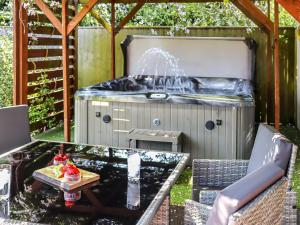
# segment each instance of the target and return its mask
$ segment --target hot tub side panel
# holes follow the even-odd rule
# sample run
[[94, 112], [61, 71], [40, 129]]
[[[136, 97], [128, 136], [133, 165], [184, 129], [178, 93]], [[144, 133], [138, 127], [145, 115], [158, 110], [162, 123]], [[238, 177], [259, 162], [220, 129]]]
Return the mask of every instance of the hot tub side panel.
[[[128, 132], [133, 129], [146, 129], [176, 131], [183, 131], [183, 151], [191, 154], [191, 158], [228, 159], [247, 158], [252, 147], [254, 118], [254, 107], [241, 108], [233, 107], [223, 107], [186, 104], [136, 103], [108, 102], [80, 100], [78, 98], [75, 102], [76, 113], [80, 115], [75, 116], [75, 139], [76, 143], [97, 144], [124, 147], [129, 147], [129, 141], [127, 137]], [[151, 149], [166, 148], [166, 146], [157, 143], [141, 142], [138, 147]], [[213, 130], [209, 130], [205, 127], [205, 123], [210, 120], [215, 122], [221, 120], [221, 125], [216, 125]], [[102, 122], [105, 115], [109, 115], [112, 120], [108, 123]], [[161, 124], [155, 125], [152, 121], [159, 118]]]
[[83, 143], [88, 144], [88, 100], [76, 100], [75, 98], [75, 116], [74, 114], [75, 120], [74, 118], [75, 124], [75, 132], [74, 138], [75, 143]]
[[249, 159], [250, 157], [254, 141], [255, 135], [255, 108], [254, 106], [252, 107], [244, 107], [238, 108], [237, 121], [237, 159]]

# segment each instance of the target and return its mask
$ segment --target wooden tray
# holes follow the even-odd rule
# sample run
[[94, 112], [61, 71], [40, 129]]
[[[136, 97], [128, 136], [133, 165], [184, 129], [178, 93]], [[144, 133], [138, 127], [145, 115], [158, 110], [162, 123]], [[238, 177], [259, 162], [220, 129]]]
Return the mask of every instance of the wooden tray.
[[34, 171], [33, 176], [36, 180], [38, 180], [42, 182], [58, 188], [64, 191], [71, 191], [85, 185], [98, 181], [101, 177], [99, 175], [85, 170], [79, 169], [81, 174], [81, 180], [76, 182], [66, 181], [65, 178], [58, 178], [54, 175], [53, 170], [53, 166], [50, 166]]

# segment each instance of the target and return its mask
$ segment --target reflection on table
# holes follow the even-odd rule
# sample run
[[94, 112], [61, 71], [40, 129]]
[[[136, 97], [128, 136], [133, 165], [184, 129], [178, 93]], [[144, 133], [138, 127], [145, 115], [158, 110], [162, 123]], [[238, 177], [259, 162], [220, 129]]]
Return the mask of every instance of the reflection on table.
[[[8, 163], [11, 167], [9, 184], [10, 188], [10, 195], [6, 202], [6, 207], [1, 207], [0, 217], [30, 222], [52, 224], [71, 224], [136, 224], [140, 219], [166, 181], [179, 163], [186, 162], [188, 157], [184, 154], [176, 153], [145, 151], [137, 151], [141, 159], [140, 172], [140, 179], [136, 182], [131, 182], [128, 178], [128, 170], [127, 159], [129, 150], [125, 149], [110, 148], [101, 146], [89, 146], [38, 141], [32, 144], [15, 153], [11, 154], [4, 158], [0, 158], [0, 166]], [[81, 192], [80, 198], [71, 206], [66, 206], [65, 201], [64, 192], [54, 187], [36, 180], [32, 177], [32, 173], [36, 170], [52, 164], [53, 156], [62, 151], [69, 154], [74, 164], [80, 168], [100, 175], [100, 181], [91, 183], [75, 190], [72, 192]], [[5, 202], [3, 199], [1, 203]]]

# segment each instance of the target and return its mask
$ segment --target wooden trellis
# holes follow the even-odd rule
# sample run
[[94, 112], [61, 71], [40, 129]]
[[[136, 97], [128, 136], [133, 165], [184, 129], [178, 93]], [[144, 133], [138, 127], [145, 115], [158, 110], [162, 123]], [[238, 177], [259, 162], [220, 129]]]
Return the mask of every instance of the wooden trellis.
[[[29, 86], [30, 82], [34, 82], [41, 72], [36, 72], [36, 69], [47, 70], [48, 77], [60, 79], [49, 83], [49, 87], [57, 87], [56, 84], [62, 89], [57, 93], [53, 93], [57, 100], [56, 107], [63, 110], [55, 116], [63, 118], [64, 122], [64, 131], [65, 141], [70, 141], [70, 126], [73, 94], [77, 87], [77, 67], [76, 63], [77, 57], [77, 40], [75, 28], [89, 11], [96, 18], [111, 35], [112, 78], [115, 79], [115, 37], [118, 33], [145, 3], [168, 3], [175, 2], [180, 3], [203, 2], [222, 2], [222, 0], [118, 0], [79, 0], [83, 7], [80, 12], [76, 11], [78, 1], [61, 0], [59, 10], [54, 10], [42, 0], [35, 0], [35, 4], [37, 8], [42, 14], [39, 16], [28, 16], [26, 11], [22, 6], [22, 0], [14, 0], [14, 75], [15, 79], [14, 88], [14, 104], [30, 104], [27, 97], [34, 93], [34, 86]], [[231, 0], [233, 4], [254, 22], [264, 31], [269, 34], [269, 46], [270, 64], [271, 66], [272, 46], [272, 38], [274, 43], [274, 55], [275, 107], [275, 126], [278, 130], [280, 121], [279, 88], [279, 57], [278, 28], [279, 24], [278, 9], [278, 2], [274, 0], [274, 5], [275, 23], [271, 21], [270, 16], [265, 15], [251, 0]], [[114, 5], [118, 3], [137, 3], [134, 7], [120, 23], [116, 25], [115, 16], [116, 13]], [[111, 13], [111, 24], [107, 23], [97, 12], [92, 9], [98, 3], [106, 3], [111, 4], [112, 8]], [[290, 13], [298, 12], [295, 18], [299, 20], [299, 10], [294, 10], [293, 2], [298, 0], [293, 0], [283, 1], [283, 6], [290, 9]], [[28, 27], [29, 22], [37, 22], [46, 23], [52, 26], [40, 26], [35, 30], [31, 31]], [[48, 37], [44, 38], [38, 38], [37, 43], [32, 42], [32, 33], [47, 35], [57, 35], [59, 38]], [[31, 48], [40, 45], [44, 45], [48, 46], [52, 45], [61, 46], [61, 48], [51, 49], [47, 49]], [[61, 57], [58, 59], [49, 60], [49, 57]]]
[[[60, 3], [57, 8], [49, 12], [55, 15], [56, 20], [48, 19], [48, 16], [41, 9], [47, 10], [48, 6], [41, 1], [36, 1], [36, 14], [30, 16], [23, 7], [21, 1], [15, 0], [14, 3], [14, 72], [15, 76], [14, 93], [14, 104], [39, 104], [34, 101], [38, 98], [36, 90], [39, 86], [38, 82], [43, 74], [47, 74], [47, 87], [50, 92], [45, 94], [55, 100], [54, 107], [55, 109], [47, 119], [55, 118], [58, 121], [64, 119], [64, 100], [66, 97], [69, 99], [68, 103], [72, 101], [74, 93], [77, 87], [77, 39], [75, 31], [69, 33], [68, 40], [68, 60], [69, 66], [68, 74], [64, 76], [63, 72], [64, 64], [62, 60], [64, 52], [62, 49], [62, 40], [61, 29], [57, 24], [61, 18], [62, 12]], [[74, 17], [76, 13], [77, 5], [73, 2], [69, 2], [68, 14], [70, 18]], [[31, 130], [37, 130], [42, 128], [46, 125], [41, 121], [37, 121], [31, 124]], [[72, 106], [68, 106], [70, 112], [74, 110]], [[68, 80], [68, 89], [64, 85]], [[69, 92], [65, 97], [66, 91], [63, 90], [69, 90]], [[64, 80], [65, 76], [69, 78]]]

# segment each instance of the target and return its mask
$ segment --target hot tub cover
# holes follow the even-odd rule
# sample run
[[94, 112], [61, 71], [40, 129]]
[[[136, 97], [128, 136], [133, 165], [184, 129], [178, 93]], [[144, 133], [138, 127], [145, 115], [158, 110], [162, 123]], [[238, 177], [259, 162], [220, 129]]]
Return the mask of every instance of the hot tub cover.
[[101, 83], [81, 89], [76, 92], [76, 97], [81, 99], [92, 100], [120, 101], [125, 102], [152, 102], [150, 101], [160, 102], [200, 104], [222, 106], [254, 106], [253, 87], [250, 80], [235, 78], [222, 78], [192, 77], [180, 76], [176, 77], [172, 76], [142, 75], [132, 76], [124, 77], [114, 80]]
[[230, 106], [254, 106], [253, 88], [252, 83], [255, 65], [255, 53], [256, 45], [254, 40], [242, 37], [232, 37], [228, 38], [220, 37], [174, 37], [152, 36], [133, 36], [129, 35], [121, 45], [124, 58], [124, 77], [114, 80], [97, 84], [86, 88], [80, 89], [76, 94], [77, 98], [93, 100], [129, 102], [142, 102], [183, 103]]

